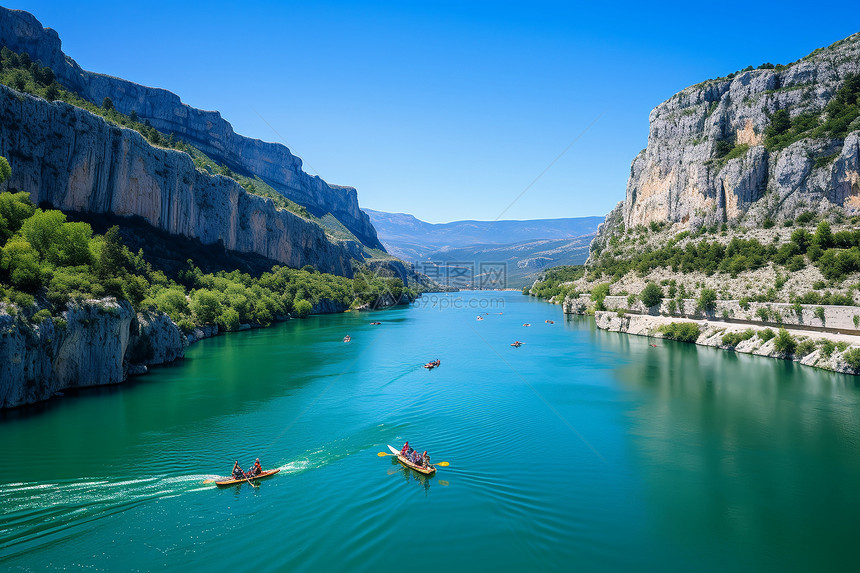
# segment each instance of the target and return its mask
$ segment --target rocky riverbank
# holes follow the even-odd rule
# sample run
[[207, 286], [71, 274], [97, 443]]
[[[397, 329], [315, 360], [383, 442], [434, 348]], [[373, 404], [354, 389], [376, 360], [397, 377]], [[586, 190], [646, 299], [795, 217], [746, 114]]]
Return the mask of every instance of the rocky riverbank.
[[782, 352], [777, 349], [777, 338], [770, 327], [763, 325], [742, 325], [720, 321], [688, 319], [662, 316], [629, 314], [607, 311], [595, 311], [596, 326], [607, 331], [659, 338], [670, 338], [668, 334], [659, 329], [675, 323], [695, 325], [698, 329], [695, 344], [755, 355], [796, 361], [802, 364], [837, 372], [856, 375], [860, 373], [846, 361], [846, 355], [853, 348], [860, 348], [860, 336], [827, 332], [813, 332], [788, 328], [786, 331], [795, 343], [794, 352]]
[[[47, 317], [40, 321], [34, 319], [33, 313], [26, 313], [14, 305], [0, 303], [0, 410], [44, 401], [67, 389], [123, 383], [128, 377], [146, 374], [150, 366], [165, 365], [184, 357], [186, 348], [197, 341], [224, 333], [217, 325], [199, 325], [186, 335], [165, 313], [154, 311], [134, 312], [129, 302], [108, 298], [74, 302], [58, 316]], [[322, 300], [312, 308], [312, 314], [328, 314], [344, 312], [349, 309], [344, 304], [328, 300]], [[239, 331], [263, 327], [258, 324], [241, 324]], [[277, 316], [275, 322], [289, 320], [291, 316]]]

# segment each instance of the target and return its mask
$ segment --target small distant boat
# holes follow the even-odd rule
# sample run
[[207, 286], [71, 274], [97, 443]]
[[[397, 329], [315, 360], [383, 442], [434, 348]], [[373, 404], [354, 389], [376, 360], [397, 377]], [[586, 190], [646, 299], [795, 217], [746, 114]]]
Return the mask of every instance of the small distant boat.
[[521, 345], [525, 343], [523, 343], [519, 341], [515, 341], [513, 344], [512, 342], [510, 346], [517, 347], [517, 348], [521, 346]]
[[427, 475], [433, 475], [436, 471], [436, 467], [431, 464], [427, 467], [414, 464], [404, 456], [401, 455], [399, 450], [396, 449], [390, 445], [387, 446], [390, 450], [397, 458], [400, 463], [420, 473]]
[[545, 323], [550, 324], [554, 324], [554, 321], [552, 320], [545, 320]]
[[481, 316], [479, 314], [476, 318], [476, 320], [483, 320], [485, 319]]
[[351, 341], [351, 339], [350, 335], [348, 335], [343, 338], [343, 342], [347, 343]]
[[382, 323], [378, 321], [374, 322], [369, 323], [372, 325], [381, 325]]
[[529, 327], [531, 326], [530, 323], [524, 323], [523, 326], [525, 327]]
[[440, 367], [441, 361], [437, 359], [438, 360], [432, 361], [424, 365], [424, 368], [430, 369], [431, 370], [436, 367]]
[[280, 471], [280, 468], [276, 469], [264, 471], [256, 476], [241, 479], [225, 478], [221, 481], [215, 481], [215, 484], [220, 487], [230, 486], [245, 483], [249, 481], [254, 482], [274, 475]]

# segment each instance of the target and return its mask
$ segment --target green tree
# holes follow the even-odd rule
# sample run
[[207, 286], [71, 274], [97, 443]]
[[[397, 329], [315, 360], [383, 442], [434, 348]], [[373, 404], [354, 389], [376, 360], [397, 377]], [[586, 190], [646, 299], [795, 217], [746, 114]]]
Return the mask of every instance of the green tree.
[[45, 96], [46, 101], [57, 101], [60, 97], [60, 92], [56, 82], [52, 82], [46, 87]]
[[301, 317], [305, 317], [309, 315], [312, 309], [312, 304], [308, 300], [304, 299], [299, 299], [294, 302], [293, 307], [297, 315]]
[[661, 303], [663, 296], [663, 292], [660, 286], [653, 282], [648, 282], [640, 294], [640, 299], [646, 307], [651, 308]]
[[213, 291], [206, 289], [199, 289], [192, 294], [191, 309], [198, 321], [205, 324], [210, 324], [215, 323], [216, 319], [220, 316], [223, 310], [218, 296]]
[[112, 226], [104, 236], [104, 240], [97, 266], [97, 275], [102, 279], [119, 276], [125, 273], [128, 260], [125, 254], [124, 247], [119, 232], [118, 226]]
[[833, 238], [830, 226], [827, 221], [821, 221], [818, 225], [815, 233], [812, 239], [812, 244], [817, 245], [820, 249], [825, 250], [833, 246]]
[[0, 183], [5, 182], [11, 175], [11, 168], [6, 158], [0, 155]]
[[110, 111], [115, 109], [111, 98], [106, 96], [103, 100], [102, 104], [102, 108], [107, 111]]
[[12, 285], [20, 289], [31, 292], [37, 289], [41, 284], [41, 271], [38, 251], [23, 237], [14, 235], [5, 245], [0, 252], [0, 269]]
[[227, 307], [229, 308], [224, 309], [220, 316], [215, 320], [219, 327], [226, 331], [237, 331], [240, 325], [239, 313], [235, 309]]
[[797, 343], [795, 340], [784, 328], [780, 328], [774, 340], [774, 347], [775, 351], [784, 354], [792, 354], [796, 351]]
[[605, 297], [609, 295], [610, 289], [610, 283], [600, 283], [593, 288], [591, 294], [591, 300], [595, 302], [595, 308], [598, 310], [605, 310], [604, 303]]
[[698, 299], [698, 305], [700, 309], [706, 312], [713, 312], [716, 306], [717, 294], [715, 290], [707, 288], [703, 288]]

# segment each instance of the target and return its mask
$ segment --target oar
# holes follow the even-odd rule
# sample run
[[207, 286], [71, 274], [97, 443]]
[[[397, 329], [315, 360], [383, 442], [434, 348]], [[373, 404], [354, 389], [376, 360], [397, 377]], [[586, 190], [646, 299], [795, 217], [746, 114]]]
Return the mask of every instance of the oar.
[[[446, 461], [442, 461], [444, 462], [433, 463], [432, 465], [437, 466], [447, 467], [451, 464], [450, 463]], [[395, 454], [388, 453], [384, 452], [379, 452], [377, 455], [380, 457], [390, 456], [394, 456]]]
[[246, 475], [245, 477], [246, 481], [248, 481], [248, 482], [252, 487], [257, 488], [260, 486], [254, 484]]

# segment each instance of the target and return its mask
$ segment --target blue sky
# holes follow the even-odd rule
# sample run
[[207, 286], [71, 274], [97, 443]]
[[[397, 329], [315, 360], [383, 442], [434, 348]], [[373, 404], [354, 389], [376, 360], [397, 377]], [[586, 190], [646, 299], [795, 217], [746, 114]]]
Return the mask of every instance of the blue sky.
[[653, 107], [690, 84], [764, 62], [787, 63], [860, 30], [860, 12], [844, 2], [768, 3], [736, 2], [655, 4], [640, 2], [582, 6], [550, 2], [324, 2], [164, 2], [128, 3], [43, 1], [6, 4], [32, 12], [44, 25], [58, 30], [66, 53], [86, 69], [172, 90], [191, 106], [219, 110], [238, 133], [270, 141], [284, 140], [305, 162], [305, 169], [333, 183], [356, 186], [362, 206], [386, 211], [407, 212], [430, 222], [497, 218], [563, 150], [576, 141], [503, 216], [519, 219], [605, 215], [624, 195], [631, 160], [647, 143], [648, 115]]

